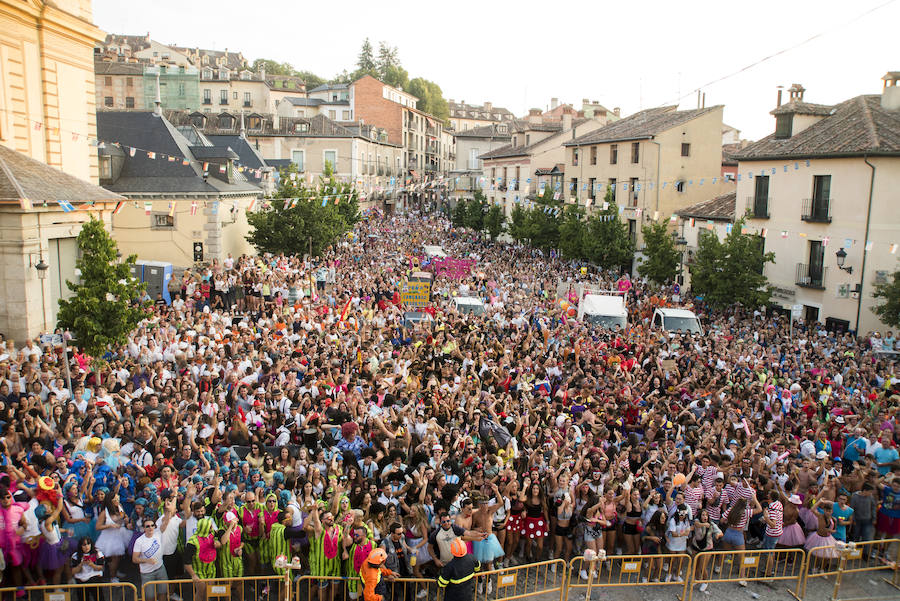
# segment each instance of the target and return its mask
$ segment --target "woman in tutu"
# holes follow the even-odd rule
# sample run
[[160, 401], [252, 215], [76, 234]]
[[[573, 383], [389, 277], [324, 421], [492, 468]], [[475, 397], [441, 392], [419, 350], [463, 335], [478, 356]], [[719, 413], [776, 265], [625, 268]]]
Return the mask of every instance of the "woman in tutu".
[[833, 502], [824, 500], [819, 502], [818, 515], [818, 523], [816, 531], [809, 534], [806, 540], [805, 547], [813, 555], [817, 557], [830, 560], [838, 557], [839, 553], [836, 540], [833, 535], [837, 525], [835, 518], [833, 516]]
[[119, 563], [122, 557], [126, 552], [126, 548], [131, 539], [132, 533], [125, 525], [126, 519], [126, 514], [120, 502], [118, 492], [114, 491], [107, 495], [98, 519], [96, 528], [100, 533], [95, 545], [108, 560], [110, 578], [110, 582], [119, 582], [119, 578], [125, 575], [118, 572]]
[[34, 512], [37, 519], [42, 538], [39, 550], [39, 562], [49, 584], [59, 584], [62, 570], [67, 561], [69, 554], [64, 544], [59, 526], [59, 520], [63, 504], [61, 495], [55, 508], [49, 508], [46, 503], [42, 503], [35, 508]]
[[513, 561], [513, 556], [517, 553], [522, 530], [524, 523], [524, 504], [520, 498], [519, 493], [519, 485], [517, 479], [512, 479], [506, 487], [505, 493], [510, 501], [510, 506], [508, 518], [506, 522], [506, 534], [504, 542], [505, 554], [507, 562]]
[[806, 541], [806, 537], [802, 528], [799, 522], [799, 509], [802, 504], [800, 497], [796, 494], [792, 494], [786, 498], [782, 495], [783, 509], [783, 531], [777, 542], [778, 547], [798, 548], [803, 546]]
[[72, 531], [74, 538], [79, 540], [85, 536], [89, 536], [92, 531], [91, 520], [85, 511], [85, 506], [82, 493], [79, 490], [76, 480], [72, 479], [64, 485], [64, 496], [62, 514], [64, 528]]

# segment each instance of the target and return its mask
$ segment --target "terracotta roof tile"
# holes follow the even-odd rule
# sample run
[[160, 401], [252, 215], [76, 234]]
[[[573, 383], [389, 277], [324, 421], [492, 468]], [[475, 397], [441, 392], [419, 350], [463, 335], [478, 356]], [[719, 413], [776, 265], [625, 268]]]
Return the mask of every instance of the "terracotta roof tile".
[[702, 202], [701, 202], [679, 210], [674, 212], [681, 217], [717, 220], [734, 221], [735, 217], [736, 192], [730, 192]]

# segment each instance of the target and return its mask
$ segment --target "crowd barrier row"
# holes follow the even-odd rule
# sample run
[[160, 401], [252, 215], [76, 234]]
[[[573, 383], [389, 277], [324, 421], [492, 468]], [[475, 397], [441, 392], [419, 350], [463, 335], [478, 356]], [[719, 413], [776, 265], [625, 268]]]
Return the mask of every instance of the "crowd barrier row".
[[[805, 599], [809, 583], [818, 579], [834, 578], [831, 601], [871, 601], [900, 598], [900, 592], [879, 598], [868, 585], [868, 594], [850, 598], [840, 597], [843, 580], [846, 575], [885, 573], [882, 579], [896, 591], [900, 591], [900, 538], [856, 543], [842, 548], [819, 547], [808, 550], [788, 549], [701, 552], [693, 556], [682, 553], [612, 556], [591, 560], [578, 556], [567, 563], [561, 559], [479, 572], [474, 577], [474, 601], [511, 601], [541, 597], [540, 601], [589, 601], [593, 590], [606, 590], [620, 597], [627, 591], [672, 591], [680, 601], [692, 601], [697, 590], [726, 583], [763, 583], [770, 586], [779, 580], [787, 585], [786, 592], [799, 601]], [[150, 582], [139, 588], [128, 582], [37, 586], [22, 589], [0, 587], [0, 601], [349, 601], [362, 600], [362, 587], [358, 578], [302, 576], [289, 569], [284, 576], [252, 576], [194, 581], [187, 579]], [[438, 601], [442, 591], [434, 578], [399, 578], [386, 582], [386, 601]]]

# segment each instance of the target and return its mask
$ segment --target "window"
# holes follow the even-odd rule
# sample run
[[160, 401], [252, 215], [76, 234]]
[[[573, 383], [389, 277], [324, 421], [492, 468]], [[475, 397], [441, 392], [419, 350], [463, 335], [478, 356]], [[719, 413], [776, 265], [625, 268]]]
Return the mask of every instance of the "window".
[[251, 105], [251, 93], [249, 92], [244, 92], [243, 99], [243, 106], [246, 107], [250, 107]]
[[108, 180], [112, 179], [112, 165], [111, 156], [100, 156], [100, 162], [99, 166], [100, 168], [100, 172], [99, 176], [101, 180]]
[[526, 134], [525, 140], [525, 144], [526, 146], [530, 144], [530, 134]]
[[233, 100], [237, 100], [238, 98], [238, 92], [236, 91], [234, 91], [232, 95]]
[[151, 216], [151, 229], [173, 229], [175, 226], [175, 220], [174, 215], [170, 215], [167, 213], [153, 213]]
[[792, 133], [792, 126], [793, 114], [788, 114], [776, 115], [776, 124], [775, 139], [786, 139], [791, 137]]
[[631, 146], [631, 163], [636, 164], [640, 162], [640, 142], [634, 142]]
[[617, 182], [616, 178], [610, 178], [608, 181], [608, 189], [611, 190], [611, 201], [614, 202], [616, 201], [617, 186]]
[[126, 87], [133, 87], [133, 78], [131, 77], [127, 77], [126, 80]]
[[203, 104], [211, 104], [211, 90], [209, 89], [204, 89], [203, 94]]
[[681, 156], [684, 157], [689, 157], [690, 155], [690, 143], [682, 143], [681, 146]]
[[[328, 150], [323, 152], [323, 164], [324, 165], [330, 165], [335, 173], [338, 171], [337, 166], [337, 150]], [[323, 173], [326, 168], [323, 166]]]
[[630, 206], [635, 207], [638, 205], [638, 189], [637, 191], [638, 178], [630, 178], [629, 187], [629, 193], [631, 201]]
[[110, 76], [106, 76], [104, 79], [104, 84], [107, 86], [111, 86], [112, 84], [112, 79]]
[[134, 97], [126, 97], [125, 101], [125, 105], [127, 109], [131, 109], [135, 108], [135, 104]]
[[572, 190], [570, 192], [570, 196], [577, 199], [578, 197], [579, 189], [578, 187], [579, 183], [577, 178], [572, 178], [571, 181]]
[[107, 107], [112, 107], [113, 105], [113, 98], [111, 97], [105, 97], [104, 100], [104, 105]]
[[334, 110], [328, 110], [328, 115], [329, 119], [334, 120], [336, 119], [336, 111]]
[[592, 146], [590, 149], [590, 165], [596, 165], [597, 163], [597, 146]]
[[258, 130], [262, 128], [262, 121], [261, 117], [257, 116], [250, 116], [248, 119], [248, 128], [251, 130]]
[[813, 181], [813, 185], [812, 198], [804, 200], [802, 214], [801, 216], [803, 220], [817, 222], [831, 222], [830, 209], [830, 193], [831, 175], [815, 175]]
[[610, 147], [610, 164], [617, 164], [618, 148], [617, 144], [612, 144]]
[[227, 90], [220, 90], [220, 105], [227, 105], [228, 103], [228, 94]]
[[234, 120], [232, 116], [227, 114], [223, 114], [218, 117], [218, 127], [221, 129], [230, 129], [234, 127]]
[[347, 121], [351, 120], [351, 111], [349, 110], [343, 110], [342, 113], [342, 120]]
[[299, 172], [305, 172], [305, 150], [295, 150], [297, 149], [291, 151], [291, 161], [296, 165]]
[[677, 192], [683, 193], [685, 189], [685, 182], [682, 180], [678, 180], [680, 181], [675, 182], [675, 188]]
[[185, 85], [183, 82], [179, 82], [178, 87], [178, 96], [180, 97], [184, 97], [185, 95]]
[[754, 218], [759, 218], [764, 219], [769, 217], [768, 210], [769, 176], [756, 176], [754, 187], [755, 185], [752, 209], [752, 214]]
[[520, 188], [520, 167], [516, 165], [515, 172], [515, 181], [513, 185], [513, 189], [517, 192]]
[[596, 200], [596, 178], [590, 178], [589, 180], [588, 197], [592, 200]]

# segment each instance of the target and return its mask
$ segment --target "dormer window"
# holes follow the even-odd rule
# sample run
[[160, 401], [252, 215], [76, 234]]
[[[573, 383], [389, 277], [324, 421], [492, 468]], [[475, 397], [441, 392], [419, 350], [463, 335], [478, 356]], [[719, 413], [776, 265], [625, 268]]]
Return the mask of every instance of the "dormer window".
[[508, 130], [507, 125], [503, 124], [497, 126], [497, 132], [501, 134], [506, 134]]
[[219, 69], [218, 74], [218, 78], [221, 80], [225, 80], [229, 79], [229, 71], [226, 69]]
[[218, 118], [218, 127], [221, 129], [233, 129], [235, 120], [231, 115], [227, 114], [221, 114]]
[[294, 129], [295, 133], [307, 133], [309, 130], [309, 124], [305, 122], [299, 122], [295, 124]]
[[251, 73], [248, 71], [242, 71], [240, 74], [240, 79], [245, 80], [250, 80], [251, 78]]
[[251, 130], [258, 130], [262, 128], [262, 121], [261, 117], [257, 116], [250, 116], [248, 119], [248, 128]]
[[793, 113], [787, 113], [785, 114], [776, 115], [776, 122], [775, 139], [789, 139], [792, 135], [792, 129]]
[[212, 69], [205, 68], [207, 69], [203, 69], [202, 73], [203, 79], [212, 79], [213, 77], [213, 73]]

